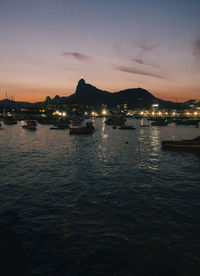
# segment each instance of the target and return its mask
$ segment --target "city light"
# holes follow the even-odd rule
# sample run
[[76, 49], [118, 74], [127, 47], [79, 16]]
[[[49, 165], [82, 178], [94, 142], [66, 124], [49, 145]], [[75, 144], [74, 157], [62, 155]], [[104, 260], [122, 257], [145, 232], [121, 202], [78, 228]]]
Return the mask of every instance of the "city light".
[[107, 111], [106, 110], [102, 110], [102, 115], [107, 115]]

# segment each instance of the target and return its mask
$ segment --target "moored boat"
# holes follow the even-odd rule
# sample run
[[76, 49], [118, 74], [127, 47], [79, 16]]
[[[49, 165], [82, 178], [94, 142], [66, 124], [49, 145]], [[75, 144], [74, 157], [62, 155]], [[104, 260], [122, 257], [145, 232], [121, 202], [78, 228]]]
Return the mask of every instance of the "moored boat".
[[85, 126], [81, 127], [70, 127], [69, 132], [69, 134], [79, 135], [86, 134], [92, 134], [94, 131], [95, 130], [93, 125], [92, 122], [87, 122]]
[[34, 121], [30, 120], [26, 122], [28, 124], [26, 125], [21, 126], [25, 129], [34, 130], [38, 129], [35, 127], [37, 127], [37, 123]]
[[54, 125], [54, 127], [50, 127], [50, 129], [57, 130], [61, 130], [69, 128], [69, 124], [67, 123], [70, 123], [66, 120], [60, 119], [58, 119]]
[[166, 140], [162, 141], [161, 145], [162, 145], [163, 148], [180, 149], [199, 149], [200, 151], [200, 136], [199, 136], [195, 138], [190, 140], [182, 140], [178, 141], [174, 140]]

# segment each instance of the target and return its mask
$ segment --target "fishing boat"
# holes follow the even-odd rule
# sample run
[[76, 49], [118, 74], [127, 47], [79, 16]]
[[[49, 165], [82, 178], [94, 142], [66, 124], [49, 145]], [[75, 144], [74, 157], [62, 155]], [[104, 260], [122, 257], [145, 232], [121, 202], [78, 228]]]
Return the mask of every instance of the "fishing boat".
[[162, 145], [163, 148], [180, 149], [199, 149], [200, 151], [200, 136], [199, 136], [195, 138], [190, 140], [182, 140], [178, 141], [174, 140], [166, 140], [162, 141], [161, 145]]
[[26, 123], [28, 124], [22, 126], [22, 128], [32, 130], [36, 130], [37, 128], [37, 123], [36, 122], [32, 120], [28, 120]]
[[93, 134], [94, 130], [95, 130], [93, 125], [92, 122], [87, 122], [86, 125], [81, 127], [82, 126], [78, 127], [70, 127], [69, 132], [69, 134], [79, 135], [86, 134]]

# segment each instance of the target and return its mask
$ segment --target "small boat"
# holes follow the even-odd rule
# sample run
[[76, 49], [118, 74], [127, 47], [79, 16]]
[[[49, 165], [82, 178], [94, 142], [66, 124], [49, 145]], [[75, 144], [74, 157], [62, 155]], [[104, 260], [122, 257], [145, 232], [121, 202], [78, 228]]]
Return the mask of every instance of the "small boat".
[[190, 140], [182, 140], [178, 141], [172, 140], [166, 140], [162, 141], [161, 145], [162, 145], [163, 148], [180, 149], [199, 149], [200, 151], [200, 136], [199, 136], [195, 138]]
[[126, 121], [126, 119], [122, 117], [111, 117], [113, 118], [108, 118], [105, 122], [106, 125], [123, 125]]
[[124, 130], [135, 130], [136, 128], [130, 125], [124, 125], [126, 124], [122, 125], [117, 129]]
[[36, 121], [35, 121], [30, 120], [26, 122], [28, 124], [26, 125], [21, 126], [25, 129], [34, 130], [38, 129], [37, 128], [37, 124]]
[[50, 127], [51, 130], [61, 130], [69, 128], [68, 122], [69, 123], [67, 120], [58, 119], [54, 125], [54, 127]]
[[68, 128], [63, 126], [58, 126], [56, 127], [50, 127], [51, 130], [63, 130]]
[[86, 134], [93, 134], [94, 130], [95, 130], [93, 125], [92, 122], [87, 122], [85, 126], [81, 127], [70, 127], [69, 132], [69, 134], [79, 135]]

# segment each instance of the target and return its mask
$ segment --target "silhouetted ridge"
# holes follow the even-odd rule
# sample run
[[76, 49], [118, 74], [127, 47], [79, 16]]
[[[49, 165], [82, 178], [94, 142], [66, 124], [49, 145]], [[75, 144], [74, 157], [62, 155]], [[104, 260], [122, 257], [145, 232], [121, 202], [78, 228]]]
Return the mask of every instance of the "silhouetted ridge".
[[[99, 105], [103, 104], [107, 105], [111, 107], [118, 105], [127, 104], [127, 108], [150, 108], [154, 102], [159, 103], [161, 108], [171, 108], [176, 109], [184, 106], [184, 104], [171, 102], [162, 100], [155, 97], [148, 91], [142, 88], [132, 88], [116, 92], [111, 93], [111, 92], [101, 90], [90, 84], [86, 83], [82, 77], [78, 82], [75, 93], [67, 97], [59, 97], [58, 95], [54, 98], [49, 101], [53, 104], [78, 104], [95, 105]], [[24, 103], [19, 103], [6, 100], [0, 102], [0, 108], [3, 110], [7, 105], [11, 108], [18, 106], [29, 106], [32, 104]], [[46, 101], [39, 103], [35, 103], [36, 106], [46, 106]]]
[[119, 104], [123, 104], [125, 103], [129, 105], [127, 106], [133, 107], [150, 106], [156, 98], [150, 93], [148, 91], [141, 88], [136, 88], [124, 90], [117, 92], [113, 93], [106, 91], [101, 90], [90, 84], [86, 83], [84, 79], [80, 79], [77, 85], [76, 92], [68, 98], [64, 98], [68, 101], [72, 103], [79, 103], [92, 105], [105, 104], [112, 106]]

